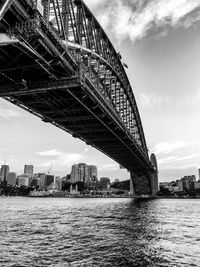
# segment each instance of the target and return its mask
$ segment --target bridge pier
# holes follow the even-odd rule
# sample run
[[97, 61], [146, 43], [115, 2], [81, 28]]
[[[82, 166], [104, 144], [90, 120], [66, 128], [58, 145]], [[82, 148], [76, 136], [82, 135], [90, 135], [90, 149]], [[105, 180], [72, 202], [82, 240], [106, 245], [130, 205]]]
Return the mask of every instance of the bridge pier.
[[131, 176], [130, 177], [130, 196], [134, 196], [135, 195], [133, 182]]
[[130, 194], [131, 196], [140, 197], [155, 197], [158, 191], [158, 177], [157, 172], [153, 173], [147, 172], [149, 173], [143, 174], [137, 174], [132, 171], [130, 173]]

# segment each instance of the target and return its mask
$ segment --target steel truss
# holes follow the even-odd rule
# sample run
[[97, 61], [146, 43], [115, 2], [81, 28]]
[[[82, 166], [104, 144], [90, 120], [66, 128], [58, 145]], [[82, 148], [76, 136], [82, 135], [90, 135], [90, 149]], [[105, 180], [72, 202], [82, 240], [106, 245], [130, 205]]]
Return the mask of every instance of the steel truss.
[[[121, 60], [121, 55], [117, 53], [108, 37], [92, 13], [82, 0], [1, 0], [5, 3], [3, 13], [0, 9], [0, 33], [6, 34], [10, 38], [8, 46], [0, 45], [0, 96], [38, 116], [44, 121], [49, 122], [94, 146], [117, 161], [128, 169], [133, 161], [134, 169], [140, 171], [144, 169], [146, 173], [153, 169], [149, 159], [145, 138], [139, 113], [132, 89]], [[148, 179], [144, 183], [144, 187], [149, 187]], [[74, 103], [70, 104], [68, 98], [73, 99]], [[98, 133], [102, 134], [103, 141], [100, 136], [94, 136]], [[117, 155], [121, 152], [121, 158]], [[121, 147], [125, 150], [120, 151]]]
[[143, 131], [141, 121], [132, 89], [122, 63], [121, 60], [120, 54], [116, 52], [112, 44], [99, 23], [91, 12], [82, 0], [43, 0], [44, 10], [44, 19], [49, 22], [62, 40], [67, 46], [71, 53], [76, 59], [76, 61], [79, 65], [80, 70], [102, 94], [106, 100], [118, 113], [126, 127], [134, 137], [134, 138], [147, 154], [147, 149]]

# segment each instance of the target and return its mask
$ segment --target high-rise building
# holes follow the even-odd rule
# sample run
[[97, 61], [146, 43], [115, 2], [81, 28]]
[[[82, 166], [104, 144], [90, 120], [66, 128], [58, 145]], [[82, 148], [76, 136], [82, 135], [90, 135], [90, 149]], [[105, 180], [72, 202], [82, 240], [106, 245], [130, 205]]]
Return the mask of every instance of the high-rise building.
[[88, 166], [84, 163], [79, 163], [78, 166], [79, 177], [79, 181], [83, 182], [84, 184], [88, 179]]
[[192, 182], [196, 182], [196, 176], [194, 175], [187, 175], [189, 176], [185, 176], [180, 180]]
[[78, 163], [80, 164], [76, 164], [72, 166], [71, 175], [71, 180], [70, 178], [71, 183], [81, 182], [85, 183], [85, 181], [87, 181], [89, 176], [88, 175], [88, 166], [84, 163]]
[[39, 183], [39, 188], [43, 189], [45, 186], [45, 182], [46, 174], [44, 173], [38, 173]]
[[93, 165], [88, 165], [88, 178], [96, 177], [97, 179], [97, 166]]
[[76, 183], [78, 180], [78, 166], [79, 165], [76, 164], [72, 165], [72, 166], [70, 178], [71, 183]]
[[194, 188], [194, 184], [196, 181], [196, 176], [194, 175], [187, 175], [189, 176], [185, 176], [182, 178], [181, 179], [183, 182], [183, 188], [187, 190], [193, 190]]
[[194, 182], [194, 187], [195, 191], [196, 189], [200, 189], [200, 182]]
[[183, 191], [183, 181], [181, 180], [177, 180], [176, 183], [177, 186], [179, 191]]
[[198, 169], [199, 177], [199, 182], [200, 180], [200, 169]]
[[7, 177], [10, 169], [9, 166], [10, 165], [2, 165], [1, 167], [0, 176], [1, 176], [3, 181], [7, 181]]
[[45, 178], [45, 186], [46, 188], [52, 184], [53, 182], [54, 184], [54, 175], [47, 174]]
[[33, 165], [24, 165], [24, 174], [32, 176], [33, 174]]
[[15, 186], [16, 184], [16, 180], [17, 174], [14, 172], [9, 172], [7, 176], [7, 184], [10, 185]]

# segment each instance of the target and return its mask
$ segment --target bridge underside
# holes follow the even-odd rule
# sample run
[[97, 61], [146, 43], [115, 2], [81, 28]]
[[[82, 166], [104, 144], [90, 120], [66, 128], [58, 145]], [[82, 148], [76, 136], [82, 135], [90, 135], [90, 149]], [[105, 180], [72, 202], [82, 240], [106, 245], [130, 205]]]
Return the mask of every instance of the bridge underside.
[[[102, 38], [96, 46], [99, 49], [92, 48], [83, 50], [81, 45], [70, 48], [68, 43], [62, 40], [55, 29], [51, 27], [50, 23], [42, 17], [34, 7], [32, 0], [22, 0], [10, 1], [2, 0], [7, 6], [2, 13], [0, 4], [0, 96], [14, 104], [41, 118], [44, 122], [53, 124], [101, 151], [117, 162], [123, 167], [130, 171], [134, 186], [137, 195], [153, 193], [151, 173], [155, 171], [149, 159], [141, 123], [135, 100], [128, 80], [118, 55], [105, 34], [90, 12], [81, 1], [68, 1], [74, 4], [69, 8], [70, 13], [77, 4], [78, 9], [83, 8], [87, 16], [84, 21], [84, 25], [91, 24], [90, 31], [87, 35], [96, 35], [92, 43], [96, 42], [98, 38]], [[75, 26], [74, 32], [79, 29], [81, 15], [77, 13], [79, 25]], [[97, 54], [101, 46], [104, 50], [99, 58]], [[78, 33], [79, 38], [83, 35], [83, 31]], [[71, 27], [77, 23], [72, 22]], [[57, 1], [57, 5], [62, 2]], [[55, 1], [51, 0], [51, 4]]]

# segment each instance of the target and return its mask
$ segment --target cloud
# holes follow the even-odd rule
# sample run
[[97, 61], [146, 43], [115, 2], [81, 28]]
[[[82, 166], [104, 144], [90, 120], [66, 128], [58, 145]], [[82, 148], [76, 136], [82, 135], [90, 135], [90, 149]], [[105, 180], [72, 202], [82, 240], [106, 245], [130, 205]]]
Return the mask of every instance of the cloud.
[[37, 155], [48, 157], [53, 157], [58, 156], [62, 154], [63, 153], [55, 149], [46, 151], [40, 152], [38, 152]]
[[148, 94], [142, 93], [139, 95], [138, 102], [142, 107], [147, 109], [152, 108], [164, 107], [162, 106], [164, 105], [168, 105], [169, 101], [169, 99], [168, 97], [160, 96], [156, 94]]
[[87, 147], [85, 147], [84, 151], [86, 154], [89, 150], [89, 148]]
[[158, 164], [160, 165], [173, 162], [179, 157], [177, 156], [172, 156], [170, 157], [169, 157], [161, 159], [158, 160]]
[[69, 166], [73, 164], [78, 163], [84, 157], [80, 154], [72, 153], [67, 153], [60, 151], [56, 149], [46, 151], [38, 152], [37, 155], [45, 157], [50, 157], [54, 158], [53, 160], [49, 160], [38, 165], [38, 167], [48, 167], [52, 165], [55, 166], [52, 168], [63, 168], [63, 166], [66, 170], [67, 166]]
[[86, 4], [93, 10], [98, 19], [105, 29], [106, 29], [120, 40], [128, 38], [133, 42], [146, 36], [150, 33], [157, 36], [159, 31], [161, 36], [166, 34], [166, 28], [175, 27], [190, 27], [194, 23], [200, 19], [199, 11], [200, 5], [200, 0], [152, 0], [148, 1], [142, 0], [114, 0], [106, 1], [102, 0], [100, 1], [86, 0]]
[[[197, 174], [197, 170], [196, 167], [192, 166], [184, 166], [181, 168], [169, 168], [163, 169], [159, 171], [159, 178], [160, 182], [165, 181], [170, 181], [180, 179], [186, 175], [190, 175]], [[198, 180], [198, 178], [200, 177], [196, 176]]]
[[103, 164], [102, 163], [99, 167], [100, 172], [101, 170], [108, 171], [119, 170], [119, 168], [120, 168], [118, 164], [111, 160], [110, 159], [111, 163]]
[[177, 141], [175, 142], [163, 142], [156, 144], [155, 148], [153, 150], [156, 155], [163, 154], [167, 154], [173, 152], [173, 151], [188, 147], [192, 146], [195, 143], [187, 143], [183, 141]]
[[185, 160], [192, 159], [199, 157], [200, 157], [200, 153], [196, 153], [182, 157], [177, 158], [176, 161], [181, 161]]
[[95, 9], [100, 6], [104, 4], [107, 0], [86, 0], [84, 1], [88, 7], [94, 10]]
[[[175, 162], [187, 160], [191, 159], [198, 158], [200, 157], [200, 153], [193, 153], [195, 154], [191, 154], [186, 156], [181, 157], [176, 155], [177, 156], [173, 156], [165, 158], [159, 159], [158, 162], [159, 165], [165, 165], [170, 163], [170, 164]], [[191, 163], [187, 166], [197, 166], [195, 165], [197, 164]], [[185, 165], [184, 166], [185, 168]]]
[[11, 109], [0, 109], [0, 118], [8, 120], [15, 118], [18, 118], [22, 116], [23, 115], [19, 112]]
[[64, 165], [68, 164], [69, 165], [77, 163], [81, 160], [82, 160], [83, 156], [80, 154], [62, 154], [61, 156], [60, 154], [58, 161], [61, 164], [59, 165]]

